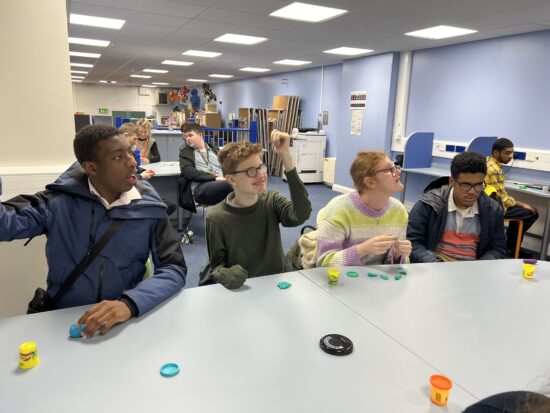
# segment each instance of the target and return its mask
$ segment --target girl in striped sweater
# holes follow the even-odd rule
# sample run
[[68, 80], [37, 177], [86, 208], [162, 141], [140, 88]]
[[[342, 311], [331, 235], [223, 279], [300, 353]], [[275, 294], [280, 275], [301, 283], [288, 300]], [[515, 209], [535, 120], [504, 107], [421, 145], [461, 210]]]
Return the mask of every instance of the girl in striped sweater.
[[356, 191], [335, 197], [319, 212], [317, 219], [318, 234], [317, 243], [317, 266], [355, 266], [406, 262], [411, 252], [411, 242], [405, 239], [408, 218], [408, 214], [403, 204], [390, 196], [404, 188], [400, 180], [400, 168], [394, 165], [384, 152], [363, 151], [358, 153], [350, 168], [350, 172]]

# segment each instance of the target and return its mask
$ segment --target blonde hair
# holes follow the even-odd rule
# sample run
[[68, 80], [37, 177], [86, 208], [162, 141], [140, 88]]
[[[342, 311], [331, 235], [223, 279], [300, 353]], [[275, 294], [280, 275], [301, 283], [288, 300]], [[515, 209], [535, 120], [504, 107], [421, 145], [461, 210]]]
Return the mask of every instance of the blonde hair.
[[361, 194], [366, 189], [365, 186], [364, 181], [366, 177], [372, 177], [376, 175], [376, 171], [380, 162], [384, 161], [387, 157], [386, 153], [378, 151], [360, 151], [352, 163], [350, 170], [350, 174], [354, 184], [355, 189]]
[[151, 129], [151, 123], [146, 119], [142, 119], [138, 121], [137, 122], [136, 124], [139, 129], [139, 127], [143, 127], [146, 128], [149, 132]]
[[121, 125], [118, 130], [122, 133], [127, 133], [129, 136], [134, 135], [138, 135], [138, 126], [134, 124], [130, 123], [125, 123]]
[[224, 175], [229, 174], [237, 170], [239, 164], [244, 160], [250, 157], [250, 156], [262, 153], [262, 147], [258, 144], [253, 144], [247, 141], [241, 141], [227, 144], [219, 151], [218, 158]]

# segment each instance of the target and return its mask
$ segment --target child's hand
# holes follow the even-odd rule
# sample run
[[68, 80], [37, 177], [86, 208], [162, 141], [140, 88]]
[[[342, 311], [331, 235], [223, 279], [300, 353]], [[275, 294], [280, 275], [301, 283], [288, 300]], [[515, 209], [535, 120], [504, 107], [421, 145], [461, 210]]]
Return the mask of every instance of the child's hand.
[[148, 170], [141, 173], [141, 176], [143, 180], [148, 180], [152, 178], [155, 174], [156, 173], [152, 170]]
[[280, 154], [286, 151], [287, 152], [289, 151], [290, 135], [286, 133], [277, 130], [273, 130], [271, 134], [271, 139], [274, 149], [277, 154]]
[[394, 250], [395, 256], [399, 257], [409, 257], [412, 251], [412, 245], [410, 241], [408, 240], [398, 240], [394, 245]]

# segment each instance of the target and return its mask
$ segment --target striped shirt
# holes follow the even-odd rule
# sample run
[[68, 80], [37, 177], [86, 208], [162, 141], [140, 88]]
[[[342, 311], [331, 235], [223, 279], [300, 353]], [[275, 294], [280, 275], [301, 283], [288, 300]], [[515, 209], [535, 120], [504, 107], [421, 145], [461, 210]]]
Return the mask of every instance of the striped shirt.
[[[387, 253], [380, 255], [368, 255], [364, 257], [359, 257], [356, 246], [373, 237], [388, 234], [396, 235], [399, 240], [405, 240], [408, 214], [403, 204], [394, 198], [389, 198], [383, 209], [378, 211], [370, 208], [363, 203], [358, 192], [353, 192], [335, 197], [319, 212], [317, 219], [318, 234], [317, 243], [317, 266], [345, 266], [393, 263], [394, 248], [392, 246]], [[400, 261], [405, 262], [406, 258]]]
[[[207, 146], [206, 153], [200, 151], [196, 149], [194, 150], [195, 164], [195, 168], [200, 171], [209, 172], [220, 177], [223, 176], [222, 170], [217, 155]], [[196, 187], [201, 183], [193, 181], [192, 184], [192, 190], [194, 191]]]
[[502, 169], [502, 164], [494, 158], [489, 156], [487, 159], [487, 173], [485, 177], [484, 181], [486, 185], [492, 185], [496, 189], [496, 193], [498, 198], [502, 204], [505, 210], [516, 205], [516, 201], [513, 197], [509, 195], [505, 189], [505, 180], [504, 173]]
[[449, 196], [448, 207], [448, 212], [445, 229], [436, 249], [436, 253], [443, 261], [468, 260], [475, 260], [477, 256], [477, 250], [480, 240], [480, 225], [478, 205], [476, 201], [471, 207], [465, 209], [461, 209], [457, 207], [454, 201], [453, 194], [454, 189], [451, 189]]

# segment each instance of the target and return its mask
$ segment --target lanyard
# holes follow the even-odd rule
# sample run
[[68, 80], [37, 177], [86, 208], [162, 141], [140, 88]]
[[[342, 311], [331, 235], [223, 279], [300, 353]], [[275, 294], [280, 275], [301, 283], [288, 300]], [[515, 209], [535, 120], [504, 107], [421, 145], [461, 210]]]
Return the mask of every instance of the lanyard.
[[206, 158], [203, 154], [199, 149], [198, 152], [201, 157], [206, 164], [210, 172], [213, 172], [214, 169], [213, 166], [211, 166], [209, 158], [209, 149], [207, 146], [206, 153]]

